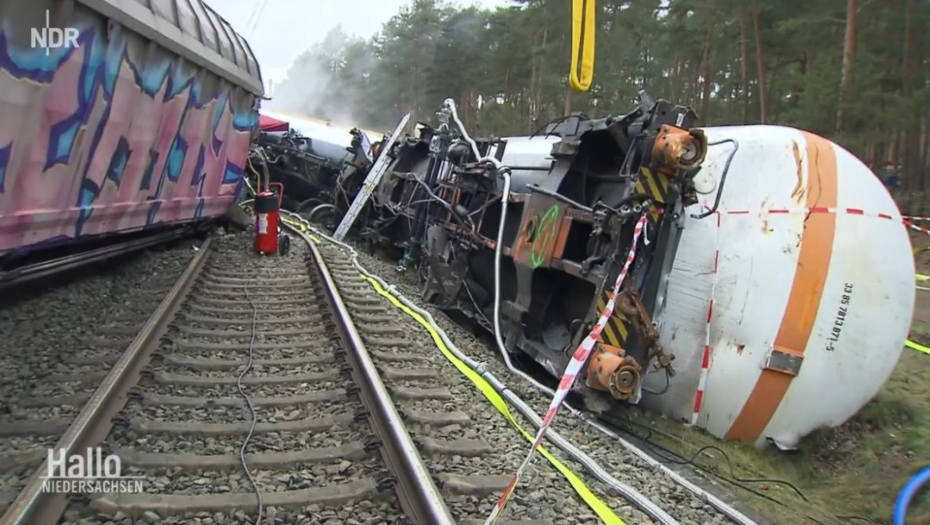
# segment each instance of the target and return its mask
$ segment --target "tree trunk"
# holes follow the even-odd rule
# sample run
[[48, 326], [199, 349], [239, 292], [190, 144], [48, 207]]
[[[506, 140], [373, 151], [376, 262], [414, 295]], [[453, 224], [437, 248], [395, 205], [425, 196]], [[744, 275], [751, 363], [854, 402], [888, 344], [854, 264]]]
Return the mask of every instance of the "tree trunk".
[[892, 139], [889, 145], [887, 155], [885, 161], [890, 163], [896, 167], [899, 163], [899, 153], [900, 137], [901, 133], [900, 129], [895, 129], [892, 135]]
[[710, 71], [711, 49], [713, 40], [712, 37], [712, 30], [709, 30], [706, 37], [705, 42], [704, 51], [702, 59], [702, 74], [701, 111], [700, 117], [705, 125], [708, 125], [709, 100], [711, 84]]
[[921, 169], [917, 171], [923, 172], [925, 178], [930, 176], [930, 117], [928, 117], [923, 119], [923, 131], [920, 142], [920, 163]]
[[754, 31], [755, 51], [757, 67], [758, 90], [758, 94], [760, 106], [760, 122], [764, 124], [767, 120], [766, 88], [765, 77], [764, 55], [762, 47], [762, 43], [759, 20], [759, 12], [757, 0], [752, 0], [751, 4], [753, 20]]
[[531, 66], [531, 77], [528, 89], [529, 92], [527, 96], [527, 133], [529, 134], [534, 132], [534, 126], [533, 117], [535, 114], [535, 89], [538, 72], [538, 64], [535, 56], [531, 58], [532, 63]]
[[411, 102], [409, 110], [410, 118], [407, 124], [407, 128], [406, 132], [410, 133], [414, 133], [416, 129], [417, 115], [418, 99], [419, 72], [416, 63], [413, 64], [411, 79]]
[[741, 90], [742, 112], [742, 124], [748, 123], [749, 100], [748, 77], [748, 54], [746, 8], [743, 5], [740, 9], [740, 34], [741, 56]]
[[921, 156], [922, 160], [921, 164], [928, 173], [930, 177], [930, 116], [923, 118], [923, 128], [922, 137]]
[[[534, 121], [534, 128], [538, 127], [540, 117], [542, 113], [543, 100], [542, 91], [542, 74], [537, 75], [535, 90], [535, 112], [533, 117]], [[542, 42], [541, 46], [544, 50], [547, 44], [548, 28], [544, 28], [542, 38]]]
[[839, 132], [843, 129], [845, 109], [848, 102], [849, 93], [853, 69], [856, 37], [856, 16], [857, 4], [856, 0], [847, 0], [847, 9], [846, 24], [839, 96], [836, 123], [836, 131]]
[[680, 98], [680, 83], [681, 57], [680, 51], [675, 50], [674, 62], [672, 71], [670, 75], [670, 89], [672, 100], [677, 102]]
[[505, 101], [509, 101], [510, 95], [510, 84], [512, 68], [513, 67], [509, 66], [508, 67], [505, 73], [504, 86], [504, 97]]
[[902, 60], [902, 98], [910, 111], [906, 112], [903, 137], [901, 146], [902, 172], [908, 183], [907, 187], [911, 191], [916, 191], [922, 186], [922, 182], [919, 171], [919, 163], [917, 159], [919, 146], [919, 121], [911, 100], [912, 74], [912, 61], [913, 25], [915, 0], [906, 0], [905, 11], [905, 25]]
[[566, 116], [570, 115], [572, 111], [573, 101], [573, 91], [570, 85], [567, 85], [566, 90], [564, 101], [564, 106], [563, 115]]
[[[541, 91], [542, 77], [543, 75], [539, 64], [540, 60], [537, 56], [533, 56], [532, 75], [530, 86], [530, 96], [529, 133], [535, 132], [539, 124], [538, 122], [541, 111], [542, 99]], [[547, 43], [548, 28], [544, 28], [542, 34], [540, 47], [544, 49]]]

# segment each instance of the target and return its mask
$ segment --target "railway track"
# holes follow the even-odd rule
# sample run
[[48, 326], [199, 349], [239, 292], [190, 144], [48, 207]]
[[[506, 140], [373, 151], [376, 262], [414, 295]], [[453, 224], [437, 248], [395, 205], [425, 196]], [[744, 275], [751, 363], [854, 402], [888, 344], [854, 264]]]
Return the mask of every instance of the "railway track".
[[[278, 523], [465, 523], [483, 520], [525, 451], [526, 441], [498, 419], [454, 370], [430, 349], [428, 335], [406, 317], [388, 309], [336, 250], [324, 247], [318, 251], [298, 242], [289, 257], [258, 258], [251, 252], [249, 235], [211, 238], [145, 323], [135, 317], [115, 320], [99, 329], [94, 353], [75, 352], [68, 359], [84, 366], [72, 372], [88, 387], [78, 395], [83, 406], [43, 439], [25, 429], [21, 437], [33, 445], [32, 475], [7, 510], [0, 523], [83, 523], [144, 521], [154, 523], [251, 523], [260, 506], [266, 519]], [[121, 474], [140, 481], [138, 493], [99, 493], [69, 496], [42, 491], [47, 464], [36, 452], [52, 446], [72, 454], [96, 446], [120, 459]], [[569, 486], [559, 487], [555, 474], [542, 469], [527, 478], [545, 487], [514, 503], [512, 518], [532, 518], [561, 523], [596, 523], [582, 503], [566, 497]], [[131, 312], [150, 312], [153, 304], [133, 297]]]
[[[366, 358], [357, 333], [334, 289], [324, 268], [318, 266], [312, 274], [301, 256], [258, 260], [241, 237], [220, 239], [197, 256], [143, 328], [131, 324], [112, 328], [113, 344], [94, 355], [76, 355], [72, 358], [97, 368], [81, 379], [99, 386], [93, 394], [81, 392], [85, 407], [63, 429], [57, 446], [73, 452], [101, 443], [103, 452], [120, 457], [123, 475], [136, 477], [145, 485], [141, 494], [97, 494], [69, 499], [42, 491], [43, 463], [8, 509], [2, 523], [55, 523], [64, 510], [65, 522], [140, 517], [149, 522], [249, 521], [261, 501], [269, 518], [297, 512], [285, 522], [351, 520], [363, 523], [394, 523], [403, 515], [419, 523], [451, 523], [444, 506]], [[123, 336], [139, 331], [124, 353], [106, 351], [119, 345]], [[40, 439], [26, 427], [21, 433], [25, 441]]]
[[[337, 280], [337, 285], [354, 319], [364, 326], [363, 338], [413, 437], [436, 482], [443, 490], [448, 507], [458, 523], [473, 519], [482, 524], [525, 455], [529, 443], [503, 419], [482, 396], [436, 349], [427, 332], [393, 307], [384, 298], [372, 293], [371, 285], [360, 276], [343, 252], [325, 243], [320, 250]], [[548, 523], [599, 523], [597, 517], [575, 496], [571, 487], [556, 471], [543, 464], [528, 475], [522, 482], [536, 488], [517, 496], [512, 508], [508, 508], [508, 518]]]
[[[212, 238], [175, 283], [163, 277], [147, 302], [142, 296], [127, 298], [125, 316], [99, 326], [89, 347], [71, 353], [64, 361], [80, 365], [70, 371], [85, 386], [54, 432], [34, 433], [20, 430], [19, 442], [32, 444], [32, 462], [19, 465], [20, 471], [33, 474], [0, 523], [164, 523], [254, 523], [260, 507], [266, 523], [482, 523], [526, 453], [528, 442], [489, 406], [479, 391], [437, 351], [427, 330], [373, 292], [343, 251], [325, 242], [314, 248], [297, 241], [288, 257], [258, 258], [251, 250], [251, 235]], [[141, 481], [139, 493], [51, 494], [41, 491], [45, 465], [37, 452], [55, 445], [77, 453], [96, 445], [121, 459], [122, 474]], [[506, 521], [543, 523], [596, 523], [601, 522], [560, 473], [541, 460], [530, 467], [508, 507]], [[631, 508], [609, 485], [589, 479], [589, 486], [629, 524], [678, 523], [649, 517]], [[150, 318], [141, 320], [163, 296]], [[717, 517], [702, 522], [725, 523]], [[48, 376], [40, 384], [55, 384]]]

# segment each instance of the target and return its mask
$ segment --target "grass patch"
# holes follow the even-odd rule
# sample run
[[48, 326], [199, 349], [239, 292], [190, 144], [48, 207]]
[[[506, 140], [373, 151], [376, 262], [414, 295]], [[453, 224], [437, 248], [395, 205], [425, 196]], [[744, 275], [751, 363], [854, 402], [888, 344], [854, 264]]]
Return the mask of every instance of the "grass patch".
[[[770, 481], [744, 484], [785, 504], [781, 505], [728, 484], [735, 496], [757, 509], [777, 524], [836, 523], [867, 524], [867, 521], [851, 520], [846, 517], [859, 516], [878, 524], [889, 524], [894, 502], [900, 489], [915, 472], [930, 463], [930, 356], [906, 348], [893, 374], [880, 393], [855, 416], [840, 427], [816, 431], [803, 440], [799, 450], [788, 453], [770, 449], [760, 453], [747, 444], [721, 441], [703, 432], [684, 428], [678, 423], [643, 412], [631, 415], [636, 422], [655, 428], [651, 441], [689, 458], [703, 446], [718, 447], [730, 457], [736, 477], [786, 481], [797, 488], [807, 500], [803, 499], [788, 486]], [[930, 490], [924, 489], [911, 508], [906, 522], [910, 525], [930, 525]], [[702, 466], [712, 468], [721, 475], [732, 477], [720, 452], [710, 451], [695, 461]], [[915, 326], [911, 336], [915, 341], [930, 346], [930, 326]]]

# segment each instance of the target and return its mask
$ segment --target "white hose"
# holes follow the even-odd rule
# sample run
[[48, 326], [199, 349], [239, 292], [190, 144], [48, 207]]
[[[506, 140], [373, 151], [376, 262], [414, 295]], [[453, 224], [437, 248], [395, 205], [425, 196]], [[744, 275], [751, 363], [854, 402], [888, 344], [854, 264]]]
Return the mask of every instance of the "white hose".
[[[476, 144], [465, 129], [458, 116], [453, 99], [445, 99], [444, 104], [450, 111], [452, 117], [464, 139], [470, 146], [475, 157], [480, 159], [479, 162], [489, 162], [498, 169], [498, 175], [504, 179], [504, 184], [502, 192], [500, 221], [495, 248], [494, 293], [494, 329], [495, 341], [508, 369], [532, 384], [538, 389], [550, 395], [554, 395], [555, 391], [515, 367], [512, 363], [508, 352], [504, 344], [500, 327], [500, 275], [503, 233], [504, 231], [511, 181], [509, 169], [505, 167], [494, 157], [481, 157]], [[564, 406], [573, 414], [578, 414], [577, 410], [566, 403]]]

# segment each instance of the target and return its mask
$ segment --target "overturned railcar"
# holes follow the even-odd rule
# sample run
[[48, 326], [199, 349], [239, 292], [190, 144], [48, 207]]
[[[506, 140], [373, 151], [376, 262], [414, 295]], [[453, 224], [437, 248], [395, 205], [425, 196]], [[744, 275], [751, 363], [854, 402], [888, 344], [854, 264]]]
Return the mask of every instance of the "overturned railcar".
[[289, 129], [282, 131], [262, 131], [256, 141], [260, 148], [256, 149], [252, 159], [252, 176], [262, 175], [267, 167], [270, 182], [282, 184], [283, 190], [283, 208], [318, 219], [331, 215], [332, 206], [320, 206], [329, 203], [346, 201], [346, 190], [342, 184], [346, 168], [355, 167], [366, 170], [371, 166], [372, 145], [383, 138], [375, 133], [354, 128], [347, 128], [324, 121], [282, 113], [263, 111], [264, 115], [288, 124]]
[[0, 256], [22, 254], [50, 246], [79, 245], [84, 241], [173, 225], [202, 222], [226, 213], [240, 189], [262, 88], [259, 66], [246, 41], [201, 0], [0, 0]]
[[[592, 120], [576, 114], [550, 127], [543, 136], [470, 141], [447, 114], [436, 129], [427, 128], [388, 151], [392, 161], [355, 229], [370, 240], [404, 249], [403, 267], [418, 267], [428, 300], [493, 332], [495, 303], [499, 301], [501, 336], [508, 353], [530, 357], [557, 378], [606, 306], [613, 285], [631, 250], [634, 225], [644, 216], [647, 224], [612, 313], [574, 389], [593, 411], [617, 410], [617, 402], [642, 403], [722, 437], [792, 448], [811, 430], [843, 423], [876, 394], [893, 370], [907, 335], [913, 307], [913, 261], [898, 210], [883, 186], [860, 161], [832, 142], [806, 132], [774, 125], [692, 129], [695, 113], [672, 103], [647, 101], [627, 115]], [[510, 194], [504, 196], [502, 179], [488, 157], [510, 167]], [[500, 293], [495, 293], [495, 249], [501, 240]]]

